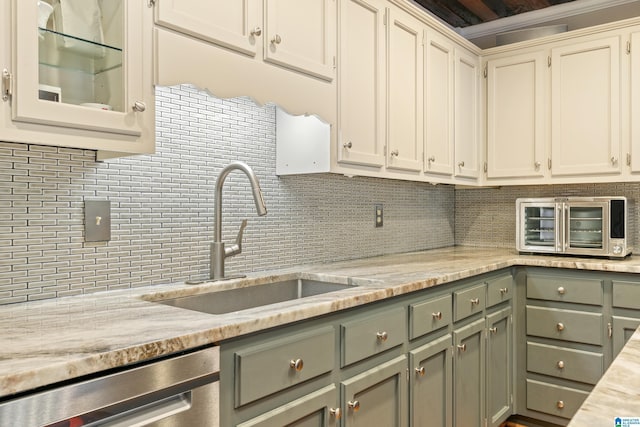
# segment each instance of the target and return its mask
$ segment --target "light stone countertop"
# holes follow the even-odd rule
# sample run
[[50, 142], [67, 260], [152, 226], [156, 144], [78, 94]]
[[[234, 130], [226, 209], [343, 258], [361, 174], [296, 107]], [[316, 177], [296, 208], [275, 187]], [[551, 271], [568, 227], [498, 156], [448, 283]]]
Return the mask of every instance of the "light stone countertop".
[[[621, 261], [567, 257], [520, 255], [512, 250], [488, 248], [451, 247], [419, 252], [308, 266], [250, 275], [248, 279], [190, 285], [182, 283], [151, 286], [42, 301], [0, 306], [0, 397], [6, 396], [113, 368], [215, 343], [225, 339], [435, 286], [492, 271], [517, 265], [634, 273], [640, 273], [640, 256], [633, 256]], [[279, 279], [294, 278], [324, 279], [359, 285], [349, 289], [222, 315], [211, 315], [155, 303], [151, 301], [267, 282], [276, 275]], [[635, 358], [640, 358], [640, 335], [636, 334], [621, 356], [634, 351]], [[640, 374], [635, 383], [640, 384]]]

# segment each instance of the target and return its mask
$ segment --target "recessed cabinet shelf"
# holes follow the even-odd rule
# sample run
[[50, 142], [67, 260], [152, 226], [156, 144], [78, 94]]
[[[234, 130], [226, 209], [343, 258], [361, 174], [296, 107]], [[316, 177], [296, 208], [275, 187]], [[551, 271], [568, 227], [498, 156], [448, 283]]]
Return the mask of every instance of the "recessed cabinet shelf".
[[39, 27], [39, 65], [49, 67], [80, 71], [92, 74], [96, 74], [122, 67], [123, 61], [123, 52], [122, 48], [87, 40], [67, 34]]

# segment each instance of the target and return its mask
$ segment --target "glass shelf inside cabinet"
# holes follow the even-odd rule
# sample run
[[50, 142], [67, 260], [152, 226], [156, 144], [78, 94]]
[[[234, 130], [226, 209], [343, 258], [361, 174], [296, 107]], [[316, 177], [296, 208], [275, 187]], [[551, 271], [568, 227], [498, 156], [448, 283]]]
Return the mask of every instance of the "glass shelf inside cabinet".
[[121, 48], [83, 39], [70, 35], [39, 27], [38, 31], [39, 37], [39, 65], [48, 67], [72, 70], [93, 74], [97, 74], [117, 68], [122, 67], [123, 59], [123, 52]]

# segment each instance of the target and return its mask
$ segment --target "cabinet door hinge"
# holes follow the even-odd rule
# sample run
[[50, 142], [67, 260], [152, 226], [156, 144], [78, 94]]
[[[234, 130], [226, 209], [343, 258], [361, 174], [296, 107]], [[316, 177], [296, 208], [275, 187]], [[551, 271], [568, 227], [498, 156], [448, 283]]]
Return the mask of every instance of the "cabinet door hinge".
[[632, 154], [628, 153], [626, 155], [626, 162], [627, 166], [631, 166], [631, 155]]
[[610, 321], [607, 325], [608, 336], [611, 340], [613, 331], [612, 327], [612, 323]]
[[7, 69], [3, 69], [2, 74], [2, 97], [3, 101], [8, 101], [9, 99], [12, 95], [12, 75]]
[[626, 52], [627, 54], [631, 54], [631, 41], [627, 41], [626, 46]]
[[551, 61], [552, 63], [551, 57], [552, 56], [548, 56], [548, 67], [551, 67]]
[[488, 76], [488, 66], [486, 63], [484, 69], [483, 73], [485, 80]]

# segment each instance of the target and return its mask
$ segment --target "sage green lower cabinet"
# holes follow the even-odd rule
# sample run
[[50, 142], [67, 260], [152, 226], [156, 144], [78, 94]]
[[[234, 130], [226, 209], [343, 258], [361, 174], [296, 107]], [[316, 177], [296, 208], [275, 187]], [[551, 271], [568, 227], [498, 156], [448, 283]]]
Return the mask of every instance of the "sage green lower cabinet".
[[409, 390], [411, 426], [453, 427], [452, 410], [452, 337], [450, 333], [409, 352]]
[[470, 427], [483, 427], [484, 421], [485, 366], [485, 319], [481, 318], [467, 325], [454, 330], [453, 334], [454, 344], [454, 425]]
[[341, 382], [341, 393], [343, 397], [343, 425], [347, 427], [392, 426], [403, 427], [407, 425], [406, 414], [406, 400], [407, 382], [406, 378], [407, 364], [407, 357], [403, 355]]
[[487, 339], [486, 349], [487, 365], [486, 377], [487, 389], [486, 400], [488, 425], [492, 427], [498, 426], [510, 416], [513, 410], [512, 394], [513, 384], [513, 348], [512, 307], [507, 307], [486, 315]]
[[622, 280], [613, 280], [612, 287], [612, 298], [613, 312], [611, 327], [613, 346], [613, 356], [615, 357], [622, 349], [631, 336], [640, 325], [640, 281]]
[[335, 385], [330, 385], [287, 404], [238, 425], [238, 427], [271, 427], [275, 426], [306, 427], [329, 427], [338, 425], [341, 412], [337, 405], [338, 401], [338, 391]]
[[612, 316], [612, 334], [613, 356], [617, 356], [629, 339], [640, 325], [640, 318], [632, 318], [616, 316]]

